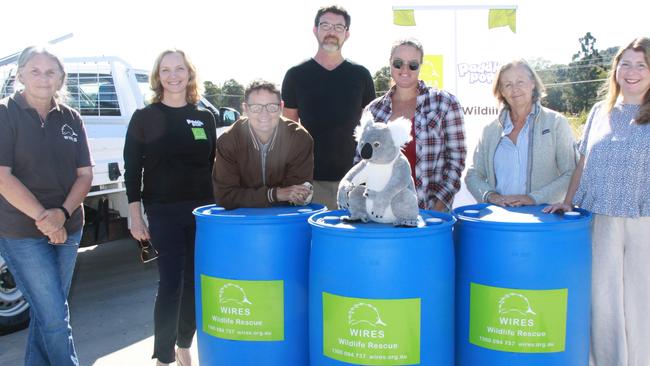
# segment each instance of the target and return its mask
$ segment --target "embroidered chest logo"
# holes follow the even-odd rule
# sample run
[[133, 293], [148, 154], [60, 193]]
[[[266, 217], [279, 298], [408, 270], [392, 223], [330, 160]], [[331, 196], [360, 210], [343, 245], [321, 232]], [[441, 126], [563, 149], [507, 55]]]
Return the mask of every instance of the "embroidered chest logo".
[[186, 119], [187, 124], [190, 126], [195, 140], [207, 140], [207, 136], [204, 129], [203, 128], [204, 124], [201, 120], [196, 120]]
[[203, 127], [204, 125], [205, 124], [201, 121], [197, 120], [186, 119], [187, 124], [193, 127]]
[[74, 131], [68, 124], [64, 124], [61, 128], [61, 132], [64, 139], [74, 142], [77, 142], [77, 138], [78, 136]]

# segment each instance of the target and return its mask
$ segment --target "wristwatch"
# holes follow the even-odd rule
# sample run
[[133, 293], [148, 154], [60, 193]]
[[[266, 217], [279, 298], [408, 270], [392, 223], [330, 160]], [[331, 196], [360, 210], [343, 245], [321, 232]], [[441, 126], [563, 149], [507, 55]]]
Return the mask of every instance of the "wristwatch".
[[65, 218], [66, 222], [70, 217], [70, 214], [67, 209], [63, 206], [56, 207], [59, 209], [64, 213]]

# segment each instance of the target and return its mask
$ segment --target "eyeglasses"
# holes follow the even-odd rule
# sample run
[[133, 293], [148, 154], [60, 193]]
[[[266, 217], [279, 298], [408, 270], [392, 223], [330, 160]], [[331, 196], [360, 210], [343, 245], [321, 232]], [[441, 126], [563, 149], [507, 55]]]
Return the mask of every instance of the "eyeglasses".
[[342, 33], [348, 29], [348, 27], [342, 24], [331, 24], [327, 22], [322, 22], [318, 25], [321, 30], [326, 31], [330, 31], [333, 29], [338, 33]]
[[248, 104], [246, 103], [247, 108], [249, 112], [254, 113], [261, 113], [263, 109], [267, 109], [265, 110], [270, 113], [274, 113], [278, 112], [280, 108], [280, 104], [279, 103], [257, 104]]
[[409, 69], [412, 71], [415, 71], [419, 69], [420, 65], [421, 64], [416, 61], [412, 60], [407, 63], [406, 64], [404, 60], [397, 58], [392, 61], [392, 66], [397, 70], [401, 69], [403, 65], [407, 64]]

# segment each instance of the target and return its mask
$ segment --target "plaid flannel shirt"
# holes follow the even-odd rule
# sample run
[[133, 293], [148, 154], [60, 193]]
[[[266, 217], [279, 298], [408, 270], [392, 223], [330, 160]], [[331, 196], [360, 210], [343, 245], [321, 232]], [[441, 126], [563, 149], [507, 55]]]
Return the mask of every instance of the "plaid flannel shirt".
[[[420, 80], [417, 88], [418, 94], [416, 103], [415, 120], [416, 164], [415, 171], [416, 177], [415, 184], [419, 207], [425, 209], [433, 209], [436, 200], [440, 200], [446, 205], [447, 209], [451, 209], [454, 195], [460, 188], [460, 178], [465, 165], [466, 151], [463, 114], [461, 107], [455, 96], [443, 90], [428, 87], [424, 82]], [[376, 122], [385, 122], [390, 119], [392, 112], [392, 97], [395, 91], [394, 85], [387, 94], [372, 101], [367, 108], [372, 114]]]

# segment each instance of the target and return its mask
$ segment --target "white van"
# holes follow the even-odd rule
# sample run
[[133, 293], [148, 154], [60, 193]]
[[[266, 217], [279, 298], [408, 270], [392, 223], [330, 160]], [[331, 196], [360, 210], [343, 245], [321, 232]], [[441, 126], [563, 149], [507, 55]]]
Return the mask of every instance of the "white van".
[[[148, 78], [149, 71], [132, 68], [127, 62], [117, 57], [79, 57], [64, 59], [67, 76], [67, 104], [79, 111], [84, 121], [92, 156], [95, 163], [92, 187], [84, 203], [86, 207], [86, 224], [82, 241], [82, 246], [92, 245], [107, 241], [123, 238], [129, 236], [127, 223], [128, 205], [123, 176], [123, 149], [126, 130], [131, 117], [135, 110], [143, 107], [151, 94]], [[0, 334], [4, 333], [25, 325], [28, 318], [28, 305], [16, 288], [15, 283], [1, 256], [0, 259]], [[11, 56], [0, 60], [0, 99], [10, 95], [14, 92], [14, 84], [16, 80], [16, 56]], [[239, 118], [239, 112], [231, 107], [216, 108], [205, 99], [199, 102], [200, 107], [210, 110], [215, 115], [218, 135]]]

